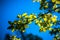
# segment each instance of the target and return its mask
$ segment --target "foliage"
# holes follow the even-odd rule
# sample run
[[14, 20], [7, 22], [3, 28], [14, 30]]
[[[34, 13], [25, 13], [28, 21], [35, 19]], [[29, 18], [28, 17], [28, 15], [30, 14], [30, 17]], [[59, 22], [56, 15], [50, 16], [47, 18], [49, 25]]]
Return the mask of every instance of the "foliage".
[[[59, 37], [60, 33], [60, 28], [53, 28], [53, 26], [58, 24], [59, 26], [60, 24], [59, 25], [60, 21], [58, 19], [57, 21], [57, 16], [55, 15], [53, 15], [52, 11], [57, 12], [59, 13], [60, 11], [60, 5], [59, 7], [60, 3], [60, 0], [48, 0], [50, 1], [42, 0], [33, 0], [33, 2], [39, 2], [41, 6], [40, 5], [40, 10], [45, 9], [43, 10], [48, 10], [48, 12], [43, 14], [44, 13], [40, 13], [36, 15], [32, 13], [33, 14], [28, 15], [27, 13], [23, 13], [22, 15], [18, 14], [17, 18], [20, 20], [14, 20], [13, 22], [9, 21], [7, 22], [11, 25], [7, 28], [12, 30], [12, 32], [19, 30], [20, 34], [21, 32], [22, 38], [23, 39], [17, 38], [15, 37], [17, 36], [13, 36], [12, 35], [11, 40], [15, 40], [13, 39], [18, 40], [23, 40], [21, 39], [25, 40], [26, 39], [27, 40], [25, 36], [24, 35], [25, 29], [31, 27], [27, 25], [31, 24], [33, 21], [34, 21], [36, 25], [38, 25], [40, 29], [39, 31], [42, 32], [46, 32], [47, 30], [51, 31], [49, 32], [52, 36], [52, 34], [55, 34], [55, 38], [54, 36], [53, 40], [60, 40], [60, 35]], [[28, 39], [31, 40], [33, 39], [34, 40], [43, 40], [41, 39], [37, 38], [39, 39], [34, 39], [30, 37], [32, 39]], [[34, 35], [33, 37], [35, 37]], [[51, 4], [53, 5], [50, 5]], [[50, 6], [51, 6], [51, 7], [50, 8]], [[30, 34], [30, 36], [31, 36], [31, 35]]]

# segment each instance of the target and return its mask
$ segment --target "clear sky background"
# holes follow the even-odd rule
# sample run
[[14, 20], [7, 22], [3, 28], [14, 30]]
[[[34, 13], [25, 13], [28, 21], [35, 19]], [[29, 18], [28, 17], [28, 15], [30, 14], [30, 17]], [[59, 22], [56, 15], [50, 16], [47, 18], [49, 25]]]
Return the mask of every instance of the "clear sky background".
[[[27, 12], [28, 14], [33, 13], [37, 14], [36, 15], [40, 13], [40, 12], [44, 12], [40, 10], [39, 11], [40, 4], [37, 2], [33, 3], [32, 0], [1, 0], [0, 3], [1, 4], [0, 7], [1, 8], [0, 13], [0, 40], [4, 40], [5, 34], [10, 33], [8, 34], [12, 34], [13, 33], [9, 30], [7, 30], [8, 25], [9, 26], [8, 22], [9, 20], [12, 21], [16, 20], [18, 18], [16, 18], [18, 14], [23, 14], [21, 13]], [[36, 35], [43, 38], [43, 40], [52, 40], [53, 38], [54, 37], [50, 35], [48, 31], [46, 32], [39, 32], [39, 27], [33, 23], [29, 25], [31, 26], [30, 27], [26, 29], [26, 33], [28, 34], [33, 33], [31, 34]], [[58, 16], [58, 20], [60, 17], [59, 16], [60, 14], [56, 13], [53, 13]]]

